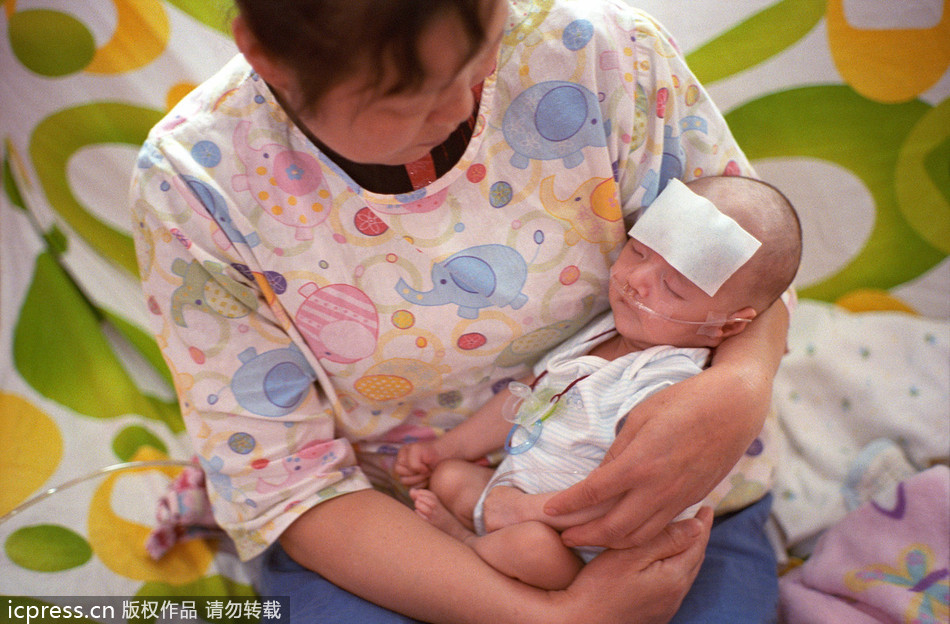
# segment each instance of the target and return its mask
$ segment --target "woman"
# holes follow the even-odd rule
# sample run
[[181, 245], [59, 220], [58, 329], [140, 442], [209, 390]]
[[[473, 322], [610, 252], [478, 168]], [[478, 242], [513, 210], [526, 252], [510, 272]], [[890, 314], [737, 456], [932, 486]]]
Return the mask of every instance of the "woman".
[[[401, 621], [386, 608], [428, 622], [668, 621], [694, 578], [708, 531], [709, 516], [668, 527], [675, 514], [702, 497], [728, 472], [762, 427], [774, 373], [784, 346], [786, 311], [776, 306], [718, 351], [712, 368], [632, 412], [604, 468], [551, 503], [551, 511], [565, 512], [626, 493], [604, 518], [564, 532], [564, 542], [613, 548], [590, 564], [566, 592], [549, 594], [503, 578], [380, 489], [391, 488], [392, 457], [401, 443], [433, 436], [458, 423], [545, 352], [607, 307], [607, 268], [625, 239], [627, 220], [671, 178], [751, 170], [722, 120], [661, 28], [644, 15], [614, 2], [539, 2], [537, 6], [493, 0], [393, 1], [239, 0], [233, 35], [242, 54], [188, 97], [150, 134], [132, 184], [140, 264], [160, 346], [174, 372], [186, 424], [209, 481], [217, 519], [247, 559], [268, 550], [265, 592], [291, 596], [291, 607], [317, 621]], [[470, 600], [454, 603], [443, 588], [470, 587]], [[705, 445], [671, 444], [686, 439], [704, 439]]]

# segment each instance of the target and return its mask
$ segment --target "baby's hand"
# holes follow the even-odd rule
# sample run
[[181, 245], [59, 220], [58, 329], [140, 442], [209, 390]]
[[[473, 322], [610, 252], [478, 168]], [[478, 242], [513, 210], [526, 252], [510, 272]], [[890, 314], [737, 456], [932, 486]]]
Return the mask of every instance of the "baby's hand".
[[438, 441], [425, 441], [408, 444], [402, 447], [398, 453], [394, 470], [401, 482], [408, 487], [424, 487], [428, 484], [428, 480], [437, 464], [444, 459], [440, 450]]

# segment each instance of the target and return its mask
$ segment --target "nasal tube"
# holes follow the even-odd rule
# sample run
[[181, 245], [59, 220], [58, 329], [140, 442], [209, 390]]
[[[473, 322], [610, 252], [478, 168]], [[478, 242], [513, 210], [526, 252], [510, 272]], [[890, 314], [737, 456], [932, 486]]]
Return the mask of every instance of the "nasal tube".
[[627, 282], [612, 274], [611, 278], [624, 300], [630, 305], [648, 314], [667, 321], [681, 324], [698, 326], [698, 333], [702, 335], [712, 335], [712, 331], [730, 322], [738, 322], [749, 323], [752, 319], [738, 318], [728, 318], [722, 313], [709, 312], [705, 321], [694, 321], [678, 319], [662, 313], [651, 308], [638, 299], [634, 290]]

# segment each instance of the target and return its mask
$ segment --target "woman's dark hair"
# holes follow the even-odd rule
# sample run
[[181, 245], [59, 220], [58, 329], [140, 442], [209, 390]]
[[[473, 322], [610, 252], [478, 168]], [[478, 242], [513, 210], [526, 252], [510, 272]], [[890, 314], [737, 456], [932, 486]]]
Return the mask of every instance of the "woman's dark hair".
[[315, 108], [327, 90], [349, 77], [362, 65], [372, 70], [370, 88], [380, 87], [388, 67], [398, 72], [395, 82], [388, 84], [384, 91], [388, 94], [411, 91], [419, 87], [424, 79], [423, 63], [418, 54], [418, 44], [422, 34], [434, 18], [447, 15], [458, 18], [469, 38], [469, 56], [475, 53], [485, 38], [486, 4], [483, 0], [234, 0], [254, 36], [269, 54], [295, 72], [300, 91], [300, 101], [293, 104], [306, 110]]

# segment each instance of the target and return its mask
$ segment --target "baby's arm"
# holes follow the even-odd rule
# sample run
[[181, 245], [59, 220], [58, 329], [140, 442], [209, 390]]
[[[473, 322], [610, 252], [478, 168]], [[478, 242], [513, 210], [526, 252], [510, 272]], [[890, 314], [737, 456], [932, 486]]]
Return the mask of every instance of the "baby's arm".
[[[512, 425], [504, 417], [505, 404], [513, 397], [506, 387], [496, 394], [468, 419], [447, 432], [437, 440], [410, 444], [399, 450], [394, 471], [403, 484], [409, 487], [423, 486], [428, 480], [434, 467], [440, 462], [446, 459], [463, 459], [469, 461], [475, 461], [495, 450], [501, 448]], [[524, 379], [523, 383], [530, 383], [532, 379]]]

